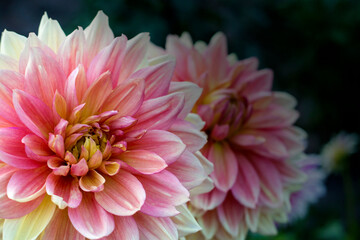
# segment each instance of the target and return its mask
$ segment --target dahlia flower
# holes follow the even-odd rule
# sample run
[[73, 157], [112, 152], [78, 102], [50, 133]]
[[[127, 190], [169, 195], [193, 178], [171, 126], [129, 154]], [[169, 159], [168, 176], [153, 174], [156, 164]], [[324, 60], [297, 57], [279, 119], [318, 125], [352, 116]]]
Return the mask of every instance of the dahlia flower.
[[321, 153], [323, 161], [323, 166], [328, 173], [337, 171], [341, 169], [345, 163], [344, 164], [344, 160], [352, 154], [356, 152], [356, 147], [358, 144], [358, 140], [359, 138], [357, 134], [353, 133], [352, 134], [341, 132], [333, 137], [323, 148]]
[[2, 33], [0, 61], [0, 185], [0, 215], [4, 240], [17, 239], [174, 239], [200, 229], [185, 204], [189, 198], [189, 190], [197, 192], [198, 185], [206, 181], [211, 166], [199, 151], [206, 142], [206, 135], [199, 130], [202, 126], [199, 116], [189, 114], [202, 90], [191, 82], [170, 83], [174, 69], [174, 62], [162, 57], [147, 61], [148, 34], [142, 33], [129, 40], [124, 35], [115, 38], [108, 24], [108, 17], [100, 11], [90, 25], [84, 30], [80, 28], [66, 36], [57, 21], [48, 18], [46, 14], [42, 18], [38, 34], [30, 33], [28, 38], [6, 30]]
[[164, 54], [170, 54], [176, 58], [176, 64], [173, 82], [180, 82], [189, 81], [195, 83], [204, 90], [193, 108], [193, 112], [199, 114], [205, 123], [203, 130], [207, 133], [208, 142], [201, 151], [214, 165], [214, 172], [210, 175], [216, 187], [210, 192], [191, 197], [190, 208], [202, 228], [202, 232], [188, 237], [188, 239], [244, 239], [248, 230], [265, 234], [276, 234], [276, 226], [274, 221], [285, 222], [290, 209], [289, 198], [291, 192], [297, 190], [305, 178], [295, 163], [295, 157], [303, 151], [305, 135], [304, 131], [292, 125], [298, 117], [298, 113], [294, 109], [297, 101], [287, 93], [271, 91], [273, 75], [269, 69], [258, 70], [258, 61], [254, 58], [238, 61], [234, 55], [227, 55], [226, 37], [221, 33], [215, 34], [208, 45], [203, 42], [193, 43], [190, 36], [186, 33], [180, 37], [168, 36], [166, 44], [166, 51], [154, 45], [151, 50], [151, 56], [160, 56]]
[[324, 171], [321, 166], [321, 162], [322, 160], [320, 155], [313, 154], [305, 157], [301, 160], [296, 163], [306, 175], [307, 178], [302, 187], [299, 191], [292, 193], [290, 197], [291, 211], [288, 216], [289, 218], [289, 222], [293, 222], [306, 216], [308, 209], [310, 205], [316, 203], [320, 197], [324, 195], [326, 191], [325, 187], [324, 182], [326, 175]]

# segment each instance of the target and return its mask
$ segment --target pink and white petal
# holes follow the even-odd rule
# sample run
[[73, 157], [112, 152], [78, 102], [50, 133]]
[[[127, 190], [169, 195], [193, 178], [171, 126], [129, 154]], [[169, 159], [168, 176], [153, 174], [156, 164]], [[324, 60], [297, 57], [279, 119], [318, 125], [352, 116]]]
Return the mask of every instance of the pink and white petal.
[[140, 237], [140, 239], [145, 240], [153, 240], [157, 239], [168, 240], [177, 240], [178, 238], [178, 233], [175, 225], [170, 218], [166, 217], [161, 218], [155, 217], [140, 213], [137, 213], [134, 217], [135, 220], [138, 226]]
[[215, 186], [214, 185], [212, 179], [209, 177], [207, 177], [202, 183], [197, 186], [191, 189], [190, 191], [190, 195], [193, 196], [201, 194], [207, 193], [213, 190]]
[[251, 231], [256, 232], [256, 231], [258, 227], [259, 220], [259, 216], [261, 212], [261, 209], [259, 208], [254, 209], [244, 208], [244, 209], [246, 224], [249, 228]]
[[170, 86], [169, 93], [173, 93], [180, 92], [184, 94], [185, 100], [185, 104], [183, 109], [179, 114], [178, 118], [180, 119], [184, 119], [192, 110], [195, 104], [199, 98], [202, 92], [202, 89], [197, 85], [193, 83], [189, 82], [171, 82]]
[[65, 34], [62, 29], [58, 21], [48, 18], [47, 14], [45, 13], [42, 18], [39, 26], [38, 35], [40, 40], [46, 44], [56, 53], [57, 53], [58, 49], [61, 44], [65, 39]]
[[187, 149], [191, 152], [195, 152], [200, 150], [206, 143], [207, 141], [207, 137], [205, 133], [200, 131], [199, 130], [195, 125], [187, 121], [179, 119], [178, 118], [170, 128], [169, 131], [180, 137], [181, 141], [187, 145]]
[[47, 140], [49, 132], [52, 132], [55, 126], [56, 119], [53, 115], [53, 113], [49, 107], [43, 102], [39, 99], [27, 93], [20, 90], [14, 90], [13, 97], [13, 102], [16, 113], [24, 124], [29, 129], [38, 136], [46, 140]]
[[230, 141], [235, 144], [242, 147], [250, 147], [254, 146], [259, 145], [265, 142], [266, 140], [264, 137], [251, 135], [249, 134], [238, 134], [231, 138]]
[[116, 216], [114, 217], [115, 223], [115, 228], [113, 232], [108, 236], [98, 240], [139, 240], [139, 231], [136, 222], [132, 216], [126, 217], [122, 217]]
[[238, 158], [239, 170], [236, 181], [231, 190], [234, 197], [240, 203], [249, 208], [255, 208], [258, 201], [259, 196], [260, 192], [260, 183], [259, 178], [256, 171], [250, 161], [246, 157], [239, 154], [237, 157]]
[[197, 186], [201, 183], [207, 178], [207, 174], [205, 173], [204, 169], [199, 160], [195, 155], [187, 150], [178, 158], [178, 159], [167, 168], [167, 170], [174, 174], [187, 189], [191, 189]]
[[63, 70], [65, 74], [65, 76], [69, 76], [72, 71], [80, 64], [84, 65], [86, 57], [85, 44], [85, 36], [84, 32], [81, 28], [72, 32], [64, 41], [60, 46], [58, 50], [57, 59]]
[[136, 126], [134, 126], [134, 130], [143, 129], [156, 129], [167, 130], [175, 121], [179, 114], [182, 110], [184, 105], [184, 95], [181, 93], [175, 93], [157, 98], [144, 101], [141, 107], [137, 113], [136, 113], [135, 117], [139, 120]]
[[18, 66], [18, 61], [6, 55], [0, 53], [0, 68], [1, 70], [5, 70], [18, 71], [19, 67]]
[[216, 142], [211, 144], [208, 156], [209, 161], [211, 161], [214, 165], [214, 172], [210, 174], [214, 181], [215, 186], [221, 190], [225, 192], [232, 188], [234, 184], [237, 177], [238, 172], [238, 168], [237, 159], [234, 153], [230, 147], [226, 142], [220, 143]]
[[21, 141], [25, 146], [25, 150], [28, 155], [28, 151], [40, 157], [34, 160], [46, 161], [54, 154], [49, 148], [47, 142], [42, 138], [34, 134], [28, 134], [22, 138]]
[[120, 74], [120, 70], [122, 65], [126, 49], [126, 45], [127, 39], [125, 35], [116, 38], [107, 46], [99, 52], [96, 56], [91, 62], [88, 69], [87, 74], [87, 81], [89, 86], [103, 73], [107, 71], [111, 71], [112, 86], [115, 87], [117, 86], [118, 78]]
[[35, 199], [45, 193], [45, 184], [47, 176], [52, 172], [47, 166], [44, 166], [36, 169], [26, 170], [19, 170], [14, 173], [10, 179], [7, 188], [7, 194], [10, 199], [20, 202], [27, 202]]
[[86, 192], [95, 192], [102, 191], [104, 188], [105, 178], [95, 170], [89, 170], [86, 175], [85, 175], [80, 178], [79, 185], [82, 190]]
[[44, 234], [41, 239], [62, 239], [81, 240], [85, 240], [85, 237], [78, 232], [73, 226], [68, 216], [67, 209], [63, 210], [57, 209], [54, 214], [51, 220], [45, 229]]
[[179, 238], [184, 237], [188, 235], [196, 232], [200, 230], [201, 230], [201, 228], [193, 215], [188, 209], [185, 203], [182, 205], [176, 207], [176, 208], [180, 213], [177, 215], [171, 218], [177, 229], [178, 230]]
[[210, 192], [194, 196], [191, 197], [191, 204], [197, 208], [205, 210], [211, 210], [217, 207], [221, 204], [222, 204], [227, 194], [227, 193], [221, 191], [216, 188], [215, 188]]
[[0, 128], [0, 160], [12, 166], [22, 169], [32, 169], [37, 168], [42, 166], [44, 164], [39, 162], [28, 158], [24, 148], [24, 144], [21, 141], [22, 138], [29, 133], [26, 129], [20, 128], [15, 128]]
[[116, 86], [125, 82], [128, 77], [137, 69], [141, 62], [145, 60], [145, 56], [146, 54], [149, 41], [150, 38], [148, 33], [140, 33], [131, 39], [127, 41], [126, 48], [126, 52], [123, 61], [123, 62], [127, 64], [122, 64], [118, 72], [119, 72], [117, 81], [115, 86]]
[[42, 101], [50, 107], [52, 106], [53, 98], [56, 91], [63, 95], [66, 77], [63, 71], [56, 60], [49, 56], [45, 52], [38, 48], [30, 48], [29, 59], [25, 72], [25, 90], [30, 94], [34, 96], [38, 96]]
[[33, 211], [26, 215], [20, 218], [14, 219], [6, 219], [3, 226], [3, 240], [11, 240], [36, 239], [43, 231], [47, 226], [54, 214], [56, 206], [51, 202], [50, 197], [46, 196], [43, 200], [41, 204]]
[[143, 174], [153, 174], [161, 171], [167, 167], [165, 160], [155, 153], [147, 150], [128, 150], [124, 152], [118, 157], [118, 158], [139, 172]]
[[68, 213], [70, 220], [75, 229], [87, 238], [92, 239], [96, 239], [101, 238], [107, 236], [112, 233], [115, 227], [115, 224], [113, 215], [104, 210], [96, 201], [93, 193], [84, 193], [83, 198], [80, 205], [76, 208], [69, 208]]
[[91, 23], [84, 31], [85, 36], [86, 40], [86, 52], [88, 53], [87, 60], [87, 64], [85, 64], [86, 69], [87, 67], [93, 58], [97, 55], [99, 51], [109, 44], [114, 39], [114, 35], [112, 31], [109, 26], [108, 19], [108, 17], [101, 11], [99, 11], [94, 19]]
[[143, 137], [136, 141], [131, 142], [128, 146], [128, 150], [146, 150], [155, 153], [165, 160], [166, 164], [170, 164], [176, 161], [182, 154], [185, 150], [186, 146], [181, 140], [178, 136], [167, 131], [159, 130], [149, 130]]
[[120, 171], [115, 175], [111, 177], [105, 176], [104, 190], [99, 192], [95, 192], [95, 198], [98, 203], [107, 211], [115, 215], [122, 216], [130, 216], [139, 210], [144, 203], [145, 199], [145, 191], [142, 185], [138, 179], [130, 173], [126, 171], [120, 169]]
[[119, 116], [132, 116], [138, 111], [141, 106], [143, 102], [145, 86], [145, 83], [143, 79], [134, 79], [126, 83], [120, 85], [116, 87], [108, 97], [103, 106], [103, 111], [117, 110], [119, 112]]
[[153, 216], [160, 217], [175, 216], [178, 212], [175, 208], [175, 206], [183, 204], [189, 200], [189, 193], [186, 189], [175, 176], [171, 173], [165, 170], [158, 173], [150, 175], [137, 176], [144, 188], [146, 193], [146, 199], [144, 204], [141, 209], [141, 212]]
[[243, 220], [244, 216], [244, 208], [238, 203], [236, 199], [233, 198], [231, 194], [228, 194], [228, 195], [224, 202], [217, 209], [219, 220], [222, 224], [226, 231], [234, 237], [238, 236], [240, 229], [240, 225]]
[[83, 65], [79, 65], [71, 72], [66, 81], [65, 86], [65, 98], [68, 104], [68, 109], [73, 109], [79, 105], [79, 103], [83, 98], [88, 88], [86, 77], [86, 74]]
[[82, 113], [81, 120], [83, 120], [90, 116], [91, 116], [97, 113], [110, 94], [112, 90], [111, 83], [111, 76], [110, 72], [105, 72], [95, 81], [92, 84], [87, 90], [84, 95], [83, 99], [81, 102], [86, 104], [82, 110]]
[[0, 50], [1, 54], [2, 54], [6, 55], [14, 59], [18, 60], [22, 51], [24, 48], [26, 40], [26, 37], [23, 36], [11, 31], [4, 30], [1, 37], [1, 48]]
[[56, 196], [60, 198], [61, 199], [60, 203], [64, 203], [66, 204], [61, 204], [61, 206], [67, 206], [71, 208], [76, 208], [80, 203], [82, 199], [82, 194], [79, 188], [79, 183], [77, 178], [75, 177], [69, 176], [71, 175], [66, 176], [54, 175], [56, 174], [52, 173], [47, 177], [46, 182], [46, 192], [51, 196]]
[[162, 96], [168, 94], [171, 78], [172, 78], [175, 65], [175, 61], [168, 61], [163, 63], [143, 68], [140, 69], [131, 75], [129, 79], [134, 78], [144, 79], [146, 84], [145, 95], [145, 100]]
[[205, 213], [201, 216], [197, 218], [198, 222], [202, 229], [202, 232], [206, 239], [212, 239], [218, 230], [219, 228], [219, 221], [217, 218], [217, 214], [215, 210], [211, 211], [209, 211]]

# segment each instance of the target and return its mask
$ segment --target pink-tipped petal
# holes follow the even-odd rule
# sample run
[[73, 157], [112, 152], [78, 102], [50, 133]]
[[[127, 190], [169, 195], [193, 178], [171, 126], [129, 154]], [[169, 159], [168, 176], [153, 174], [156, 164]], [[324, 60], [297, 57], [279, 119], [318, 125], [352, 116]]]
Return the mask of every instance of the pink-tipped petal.
[[69, 208], [68, 213], [70, 220], [75, 229], [87, 238], [94, 239], [102, 238], [111, 234], [115, 227], [114, 218], [111, 214], [104, 210], [96, 201], [92, 193], [85, 193], [82, 200], [80, 205], [76, 208]]
[[240, 224], [243, 219], [244, 214], [243, 209], [243, 207], [229, 194], [222, 205], [217, 208], [218, 217], [226, 231], [234, 237], [238, 236], [240, 229]]
[[217, 207], [221, 204], [222, 204], [225, 198], [227, 193], [221, 191], [216, 188], [213, 189], [213, 190], [207, 193], [202, 194], [195, 196], [191, 198], [191, 204], [198, 208], [206, 210], [211, 210]]
[[115, 223], [115, 228], [113, 232], [108, 236], [104, 238], [100, 239], [101, 240], [139, 240], [139, 232], [136, 221], [135, 221], [133, 217], [129, 216], [130, 217], [120, 217], [116, 216], [114, 217]]
[[95, 193], [95, 198], [98, 203], [106, 210], [111, 213], [120, 216], [130, 216], [139, 210], [144, 203], [145, 199], [145, 193], [144, 189], [142, 185], [136, 177], [126, 171], [120, 170], [117, 174], [111, 177], [105, 176], [104, 190], [99, 192]]
[[138, 226], [140, 235], [140, 239], [149, 240], [153, 239], [172, 240], [177, 240], [178, 238], [178, 233], [175, 225], [171, 220], [171, 219], [167, 217], [161, 218], [153, 217], [145, 214], [139, 213], [134, 216], [134, 218]]
[[21, 141], [25, 146], [25, 150], [28, 157], [35, 160], [43, 162], [45, 162], [54, 154], [49, 148], [46, 142], [41, 138], [36, 135], [32, 134], [28, 134], [22, 138]]

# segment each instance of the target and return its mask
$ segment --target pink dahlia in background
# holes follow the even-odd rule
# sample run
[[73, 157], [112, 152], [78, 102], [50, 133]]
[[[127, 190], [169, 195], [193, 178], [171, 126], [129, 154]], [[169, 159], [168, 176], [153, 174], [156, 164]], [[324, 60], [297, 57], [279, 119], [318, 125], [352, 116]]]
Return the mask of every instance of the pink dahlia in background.
[[304, 176], [295, 163], [295, 157], [304, 150], [305, 132], [293, 125], [299, 115], [294, 109], [297, 101], [287, 93], [271, 91], [273, 76], [270, 70], [258, 70], [258, 61], [254, 58], [238, 61], [234, 55], [227, 55], [226, 37], [221, 33], [215, 34], [208, 45], [203, 42], [193, 43], [190, 36], [185, 33], [180, 38], [176, 36], [168, 36], [166, 44], [166, 51], [153, 45], [151, 55], [156, 56], [167, 53], [173, 55], [176, 59], [176, 65], [173, 82], [191, 81], [204, 89], [192, 112], [199, 114], [205, 122], [204, 130], [208, 136], [208, 142], [201, 151], [214, 165], [214, 172], [210, 175], [216, 187], [211, 191], [191, 198], [191, 209], [202, 228], [202, 232], [189, 237], [189, 239], [244, 239], [248, 230], [265, 234], [276, 234], [276, 227], [274, 221], [281, 222], [286, 222], [289, 209], [289, 196], [291, 192], [297, 190], [304, 180]]
[[295, 222], [295, 221], [305, 217], [308, 211], [309, 206], [315, 203], [325, 194], [326, 190], [324, 182], [326, 175], [324, 170], [321, 165], [322, 159], [321, 155], [317, 155], [313, 154], [313, 155], [304, 156], [302, 159], [297, 162], [297, 164], [302, 171], [306, 174], [307, 178], [302, 187], [299, 191], [292, 193], [290, 197], [291, 211], [288, 216], [289, 218], [289, 222]]
[[0, 185], [0, 217], [3, 224], [3, 239], [127, 239], [175, 239], [200, 229], [184, 204], [189, 200], [189, 191], [205, 181], [211, 165], [198, 151], [206, 142], [206, 136], [200, 132], [201, 120], [194, 114], [188, 114], [202, 91], [194, 84], [185, 82], [170, 83], [174, 68], [174, 62], [162, 57], [148, 61], [146, 57], [149, 35], [142, 33], [129, 40], [124, 36], [114, 38], [105, 15], [101, 11], [84, 31], [81, 27], [66, 37], [58, 22], [44, 15], [40, 24], [38, 36], [32, 33], [26, 38], [13, 32], [4, 31], [1, 40], [0, 69]]

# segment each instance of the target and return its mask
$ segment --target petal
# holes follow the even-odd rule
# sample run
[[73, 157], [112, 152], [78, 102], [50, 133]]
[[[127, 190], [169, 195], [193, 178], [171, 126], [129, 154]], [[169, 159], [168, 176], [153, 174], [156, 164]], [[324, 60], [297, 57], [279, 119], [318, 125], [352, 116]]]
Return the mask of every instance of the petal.
[[39, 167], [43, 165], [43, 164], [28, 158], [25, 152], [25, 149], [23, 144], [21, 141], [24, 136], [29, 133], [25, 129], [19, 128], [0, 128], [0, 160], [12, 166], [23, 169], [30, 169]]
[[207, 210], [211, 210], [219, 206], [224, 200], [226, 196], [226, 193], [223, 192], [215, 188], [210, 192], [191, 197], [191, 204], [196, 207], [202, 209]]
[[47, 166], [44, 166], [36, 169], [26, 170], [19, 170], [14, 173], [11, 178], [7, 186], [7, 194], [10, 199], [20, 202], [27, 202], [32, 200], [40, 196], [45, 193], [45, 184], [47, 176], [49, 175], [51, 170], [49, 170]]
[[94, 19], [88, 27], [84, 30], [86, 41], [86, 45], [88, 56], [87, 55], [88, 62], [87, 66], [90, 62], [96, 55], [100, 50], [106, 46], [114, 39], [114, 35], [108, 24], [108, 17], [101, 11], [99, 11]]
[[44, 139], [48, 139], [48, 134], [54, 130], [55, 124], [55, 119], [51, 116], [54, 116], [50, 108], [39, 99], [28, 94], [28, 93], [18, 90], [14, 90], [13, 97], [13, 102], [16, 112], [21, 120], [24, 124], [26, 126], [34, 133], [40, 137]]
[[86, 80], [86, 76], [84, 68], [81, 64], [76, 69], [71, 72], [66, 81], [65, 86], [65, 98], [69, 109], [73, 109], [77, 106], [78, 106], [80, 101], [82, 100], [85, 93], [88, 87], [87, 84]]
[[130, 217], [120, 217], [116, 216], [114, 217], [115, 223], [115, 228], [113, 232], [108, 236], [106, 238], [100, 239], [103, 240], [139, 240], [139, 232], [136, 221], [135, 221], [133, 217], [129, 216]]
[[103, 191], [97, 192], [95, 194], [95, 198], [98, 203], [106, 210], [111, 213], [120, 216], [128, 216], [132, 215], [139, 210], [143, 204], [145, 200], [145, 193], [144, 189], [142, 185], [136, 177], [129, 173], [121, 169], [117, 174], [111, 177], [105, 176], [106, 181], [105, 182]]
[[18, 62], [14, 59], [6, 55], [0, 53], [0, 69], [3, 70], [7, 70], [18, 71], [19, 67], [18, 66]]
[[134, 130], [141, 129], [162, 129], [167, 130], [175, 121], [179, 113], [181, 112], [184, 105], [184, 98], [183, 94], [179, 93], [174, 93], [168, 95], [157, 98], [144, 101], [141, 107], [134, 117], [138, 119], [138, 124], [134, 127]]
[[38, 97], [44, 101], [51, 108], [53, 101], [53, 97], [56, 91], [57, 91], [62, 95], [64, 91], [64, 87], [66, 78], [64, 73], [55, 59], [45, 53], [45, 52], [38, 48], [30, 48], [28, 64], [27, 64], [25, 72], [25, 90], [30, 94]]
[[170, 128], [169, 130], [176, 135], [187, 145], [187, 149], [191, 152], [195, 152], [200, 150], [206, 143], [207, 141], [207, 137], [205, 133], [200, 131], [199, 130], [195, 125], [187, 121], [183, 120], [177, 119], [174, 123]]
[[247, 207], [251, 208], [255, 208], [258, 201], [260, 190], [260, 185], [259, 178], [256, 171], [252, 165], [245, 156], [239, 154], [237, 157], [239, 161], [239, 172], [235, 183], [231, 190], [235, 198], [242, 204]]
[[147, 195], [145, 202], [140, 211], [149, 215], [161, 217], [172, 216], [179, 212], [175, 209], [175, 206], [183, 204], [189, 200], [189, 192], [183, 187], [178, 179], [168, 171], [164, 170], [156, 174], [139, 176], [138, 177], [144, 188]]
[[88, 192], [94, 192], [103, 190], [104, 186], [105, 178], [95, 170], [89, 170], [88, 173], [80, 178], [80, 187], [83, 191]]
[[178, 238], [178, 233], [175, 225], [171, 220], [171, 219], [166, 217], [162, 218], [159, 218], [150, 216], [140, 213], [137, 214], [133, 216], [138, 226], [140, 235], [140, 239], [149, 240], [155, 239], [170, 240], [177, 240]]
[[26, 40], [27, 39], [23, 36], [11, 31], [4, 30], [1, 37], [1, 53], [18, 60], [22, 51], [24, 48]]
[[32, 157], [36, 156], [38, 158], [32, 158], [39, 161], [47, 161], [54, 153], [50, 150], [46, 141], [36, 135], [32, 134], [28, 134], [22, 138], [21, 141], [25, 146], [25, 150], [28, 156], [30, 157], [29, 155], [30, 151]]
[[172, 218], [173, 223], [175, 224], [178, 231], [179, 237], [185, 237], [186, 235], [194, 233], [200, 230], [201, 230], [201, 228], [194, 217], [188, 209], [186, 205], [184, 204], [185, 205], [181, 205], [176, 208], [180, 213]]
[[219, 225], [218, 227], [219, 221], [217, 218], [217, 216], [216, 211], [209, 211], [202, 215], [203, 216], [198, 217], [198, 222], [202, 229], [202, 232], [206, 239], [212, 239], [217, 231], [218, 231]]
[[243, 207], [230, 195], [232, 194], [228, 194], [228, 195], [224, 202], [217, 209], [217, 211], [219, 219], [226, 231], [234, 237], [238, 236], [240, 229], [241, 222], [243, 221], [244, 216], [244, 212]]
[[139, 149], [150, 151], [158, 155], [167, 162], [165, 164], [170, 164], [176, 161], [181, 155], [185, 151], [186, 145], [182, 142], [180, 138], [173, 134], [167, 131], [159, 130], [149, 130], [143, 137], [136, 141], [131, 142], [128, 146], [128, 150], [141, 150]]
[[266, 139], [260, 136], [249, 135], [245, 134], [239, 134], [237, 135], [236, 135], [230, 139], [231, 142], [240, 146], [247, 147], [255, 146], [263, 143], [267, 140]]
[[126, 64], [128, 63], [123, 61], [125, 53], [127, 40], [126, 36], [123, 35], [114, 39], [110, 45], [101, 50], [91, 62], [88, 69], [87, 74], [87, 79], [89, 86], [93, 82], [103, 73], [107, 71], [111, 72], [112, 85], [114, 88], [117, 84], [122, 64]]
[[49, 19], [46, 12], [45, 12], [42, 18], [39, 26], [38, 35], [40, 40], [46, 44], [56, 53], [60, 45], [64, 40], [66, 36], [61, 27], [59, 23], [55, 20]]
[[67, 210], [63, 210], [57, 209], [54, 214], [51, 221], [50, 221], [45, 230], [42, 239], [62, 239], [81, 240], [85, 240], [85, 237], [80, 234], [73, 226], [69, 219], [68, 215]]
[[46, 193], [52, 196], [54, 195], [62, 199], [60, 201], [65, 203], [65, 206], [69, 206], [71, 208], [76, 208], [80, 203], [82, 199], [82, 194], [79, 188], [79, 185], [78, 180], [76, 177], [68, 176], [62, 176], [56, 175], [52, 173], [47, 177], [46, 184]]
[[96, 202], [92, 193], [84, 193], [83, 198], [80, 205], [76, 208], [69, 208], [68, 213], [70, 220], [75, 229], [87, 238], [94, 239], [104, 237], [110, 234], [114, 229], [115, 225], [113, 216], [107, 212]]
[[214, 181], [215, 186], [221, 190], [225, 192], [229, 190], [234, 184], [238, 173], [238, 168], [236, 156], [230, 147], [226, 142], [220, 143], [216, 142], [216, 143], [211, 144], [210, 149], [208, 156], [209, 161], [211, 161], [214, 165], [214, 172], [210, 174]]
[[145, 150], [127, 150], [118, 157], [120, 159], [133, 168], [139, 172], [145, 174], [151, 174], [156, 173], [161, 171], [168, 166], [165, 161], [165, 160], [155, 153]]
[[15, 219], [6, 219], [3, 228], [3, 240], [17, 240], [32, 239], [36, 239], [46, 227], [50, 221], [54, 213], [55, 209], [55, 205], [51, 202], [50, 197], [45, 197], [43, 201], [35, 210], [21, 218]]

